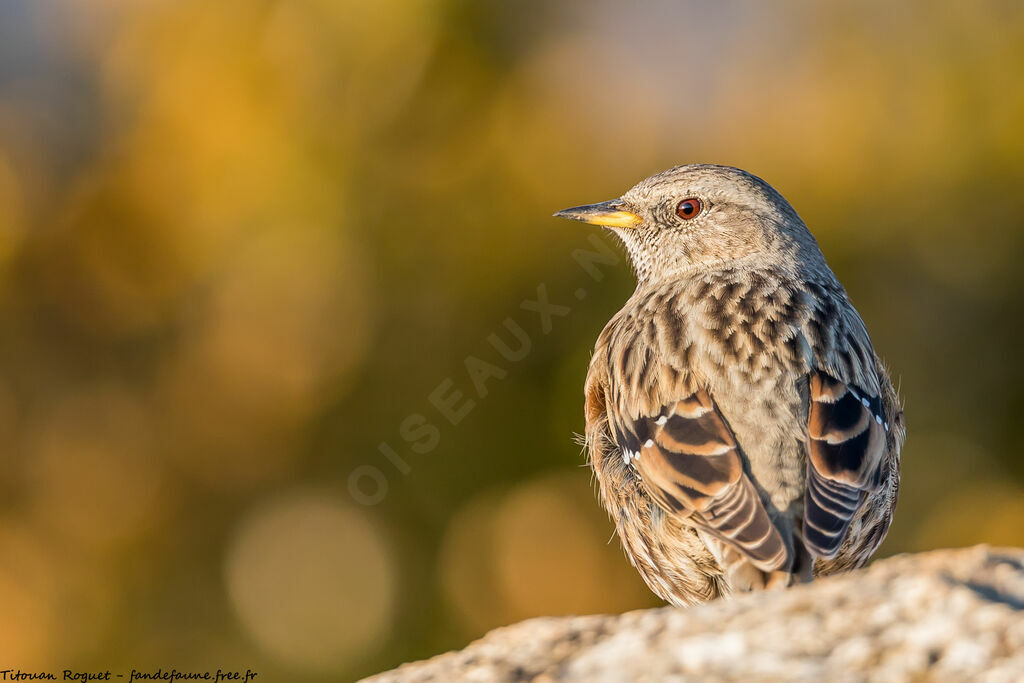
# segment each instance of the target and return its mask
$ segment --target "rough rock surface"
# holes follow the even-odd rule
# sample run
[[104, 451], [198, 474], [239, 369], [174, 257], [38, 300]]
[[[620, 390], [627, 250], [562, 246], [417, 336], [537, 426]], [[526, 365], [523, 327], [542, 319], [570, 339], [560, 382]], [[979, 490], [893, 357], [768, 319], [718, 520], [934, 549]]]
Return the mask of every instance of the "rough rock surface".
[[899, 556], [875, 563], [866, 570], [820, 580], [788, 590], [754, 594], [686, 609], [661, 608], [616, 615], [534, 619], [497, 629], [462, 650], [404, 666], [366, 680], [381, 683], [433, 681], [661, 681], [711, 680], [722, 681], [1024, 681], [1024, 550], [981, 547]]

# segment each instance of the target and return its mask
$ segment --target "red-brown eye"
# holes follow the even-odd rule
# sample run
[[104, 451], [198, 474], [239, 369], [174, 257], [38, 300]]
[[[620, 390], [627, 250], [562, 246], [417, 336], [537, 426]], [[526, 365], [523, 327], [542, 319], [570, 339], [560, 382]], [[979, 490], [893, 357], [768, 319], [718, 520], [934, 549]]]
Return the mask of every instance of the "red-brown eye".
[[684, 199], [677, 205], [676, 210], [677, 215], [681, 218], [687, 220], [694, 218], [702, 211], [702, 204], [700, 200], [696, 198]]

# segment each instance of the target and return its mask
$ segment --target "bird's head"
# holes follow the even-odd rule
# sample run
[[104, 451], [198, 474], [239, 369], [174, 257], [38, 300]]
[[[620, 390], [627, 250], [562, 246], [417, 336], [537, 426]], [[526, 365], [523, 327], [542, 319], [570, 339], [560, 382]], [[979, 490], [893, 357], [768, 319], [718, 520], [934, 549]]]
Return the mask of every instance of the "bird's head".
[[640, 282], [658, 282], [715, 269], [735, 267], [770, 267], [799, 274], [803, 271], [825, 267], [823, 258], [814, 239], [789, 203], [769, 185], [758, 177], [736, 168], [704, 164], [678, 166], [645, 179], [617, 199], [595, 204], [575, 207], [556, 212], [555, 216], [608, 227], [623, 240]]

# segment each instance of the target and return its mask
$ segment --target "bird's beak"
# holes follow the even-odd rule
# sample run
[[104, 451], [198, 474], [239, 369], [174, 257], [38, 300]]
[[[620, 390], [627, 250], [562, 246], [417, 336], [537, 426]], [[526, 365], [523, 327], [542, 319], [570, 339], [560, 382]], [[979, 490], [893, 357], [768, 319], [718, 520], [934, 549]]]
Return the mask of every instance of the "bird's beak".
[[626, 204], [619, 199], [594, 204], [574, 207], [559, 211], [553, 215], [557, 217], [584, 222], [591, 224], [616, 228], [634, 228], [642, 222], [642, 218], [631, 211], [626, 210]]

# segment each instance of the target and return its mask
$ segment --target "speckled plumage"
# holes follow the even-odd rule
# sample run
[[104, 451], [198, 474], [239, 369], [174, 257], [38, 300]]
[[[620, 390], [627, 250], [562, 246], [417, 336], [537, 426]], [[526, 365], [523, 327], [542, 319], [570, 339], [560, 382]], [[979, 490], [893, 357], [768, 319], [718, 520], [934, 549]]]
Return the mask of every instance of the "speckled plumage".
[[[586, 441], [601, 494], [629, 558], [655, 593], [674, 604], [691, 604], [743, 590], [781, 585], [863, 565], [881, 542], [890, 524], [899, 482], [899, 453], [905, 431], [897, 395], [860, 319], [799, 216], [773, 188], [746, 172], [717, 165], [677, 166], [642, 182], [610, 205], [618, 214], [635, 218], [635, 225], [612, 228], [623, 240], [637, 274], [637, 289], [597, 340], [586, 383]], [[687, 221], [675, 214], [679, 200], [699, 198], [701, 214]], [[561, 211], [565, 217], [596, 222], [593, 206]]]

